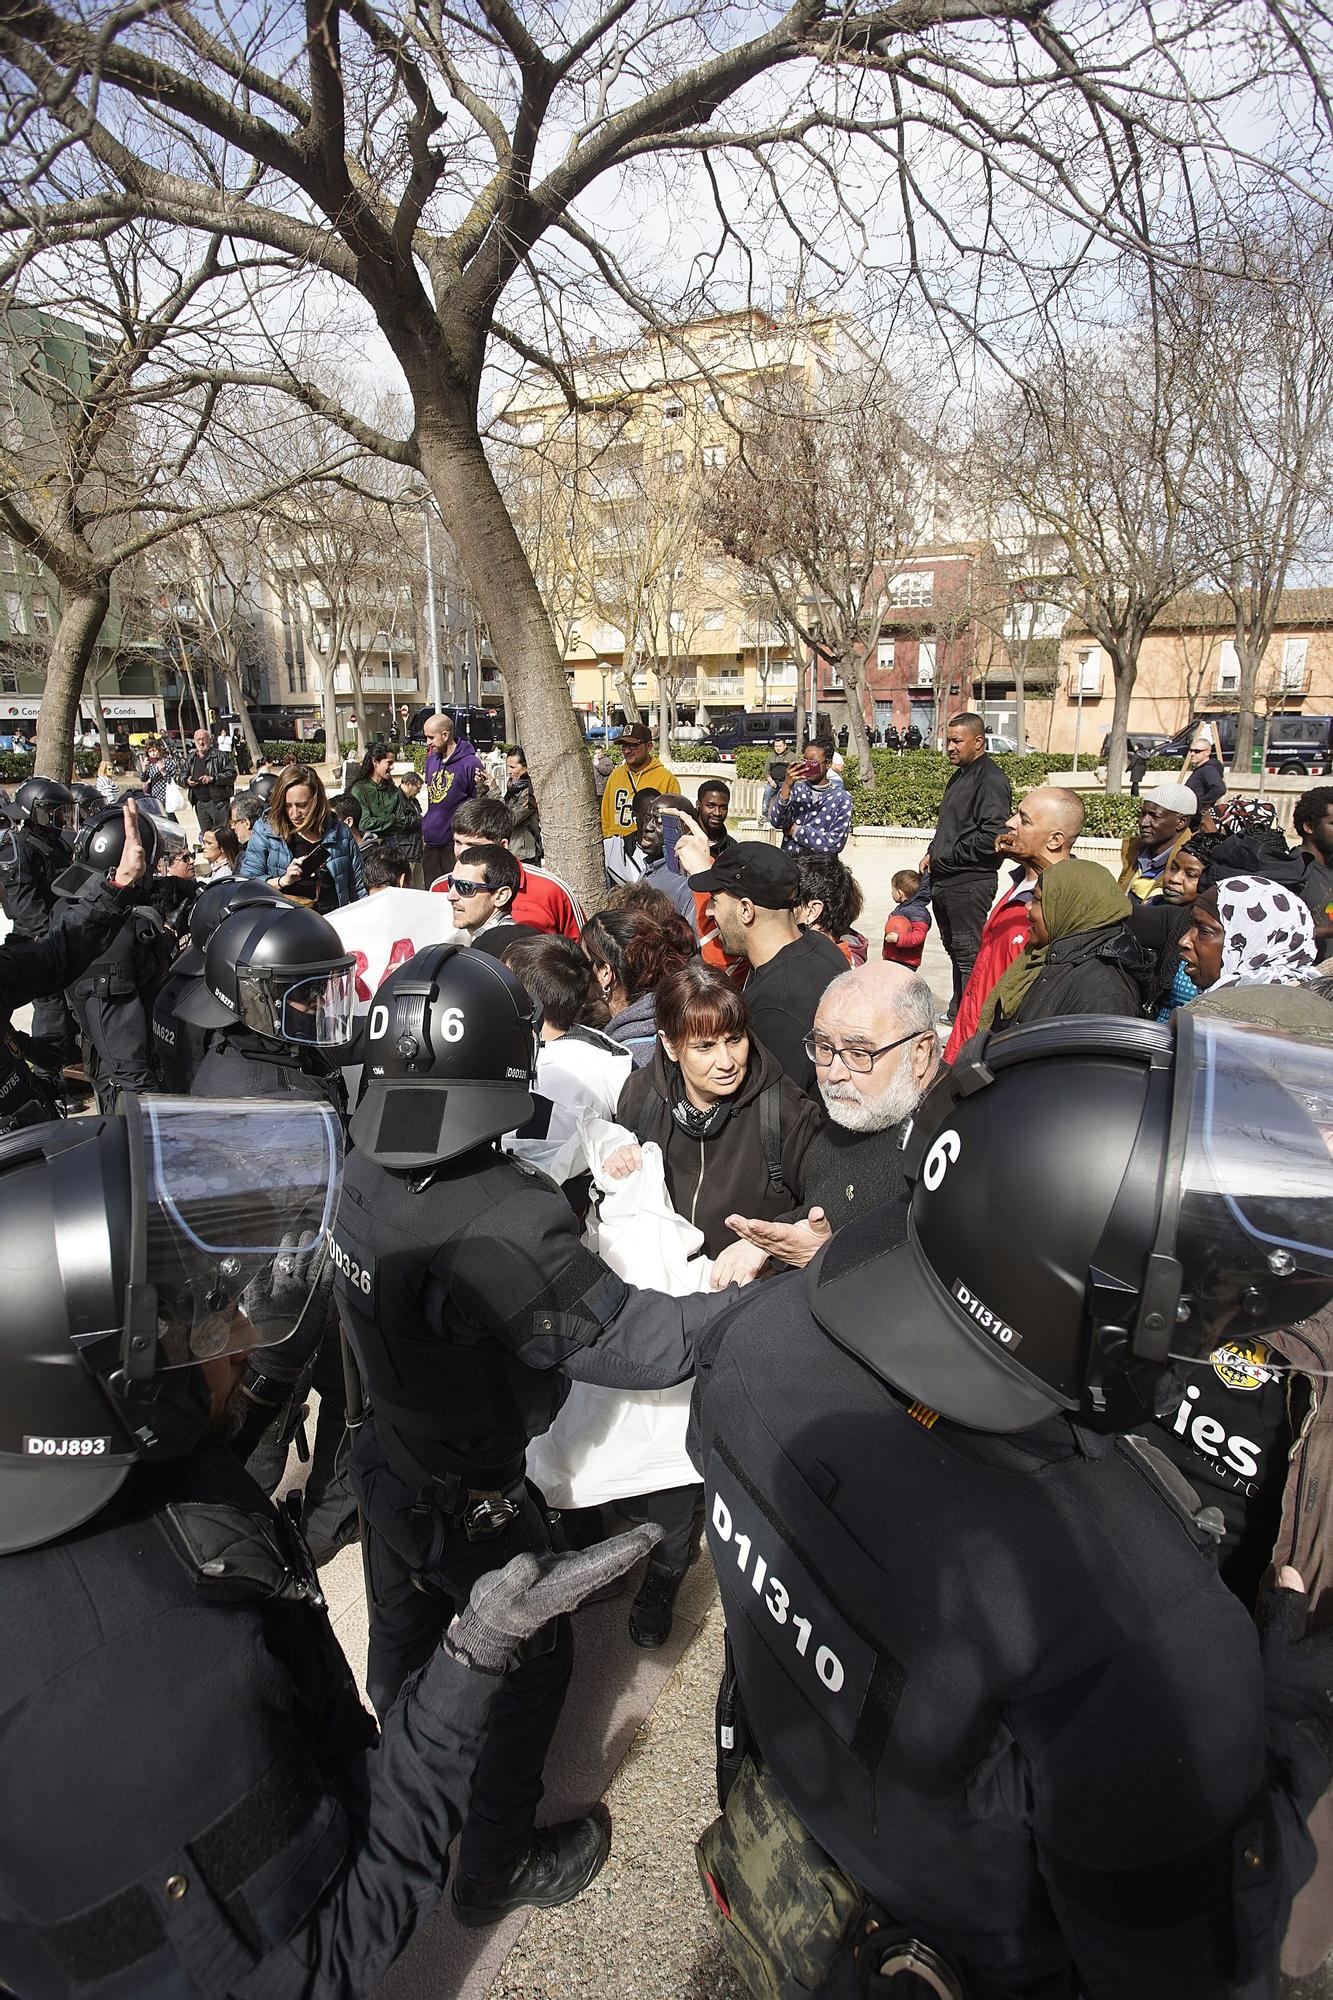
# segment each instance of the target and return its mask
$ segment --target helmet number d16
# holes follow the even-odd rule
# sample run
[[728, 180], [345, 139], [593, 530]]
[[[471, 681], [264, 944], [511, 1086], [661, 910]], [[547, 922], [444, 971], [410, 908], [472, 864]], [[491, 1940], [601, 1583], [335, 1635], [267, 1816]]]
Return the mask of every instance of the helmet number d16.
[[951, 1128], [940, 1134], [931, 1147], [926, 1157], [922, 1171], [922, 1180], [927, 1190], [933, 1192], [938, 1189], [950, 1165], [958, 1159], [961, 1149], [961, 1143], [957, 1132]]
[[447, 1043], [455, 1043], [463, 1039], [465, 1032], [465, 1021], [462, 1009], [455, 1005], [444, 1009], [440, 1022], [441, 1039]]

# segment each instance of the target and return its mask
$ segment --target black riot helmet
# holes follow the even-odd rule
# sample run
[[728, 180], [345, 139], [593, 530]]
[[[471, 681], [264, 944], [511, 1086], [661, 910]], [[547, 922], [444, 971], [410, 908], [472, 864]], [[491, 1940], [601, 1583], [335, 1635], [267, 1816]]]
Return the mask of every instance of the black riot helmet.
[[303, 1099], [270, 1106], [125, 1095], [120, 1116], [45, 1123], [0, 1139], [0, 1286], [7, 1305], [0, 1317], [0, 1554], [40, 1546], [91, 1519], [113, 1497], [137, 1461], [178, 1456], [196, 1444], [211, 1413], [211, 1392], [199, 1365], [274, 1345], [294, 1333], [318, 1288], [320, 1244], [331, 1222], [341, 1158], [341, 1126], [329, 1106]]
[[[74, 843], [72, 865], [60, 873], [53, 885], [57, 894], [74, 898], [86, 894], [117, 869], [123, 856], [125, 841], [123, 802], [106, 808], [82, 825]], [[185, 851], [185, 833], [176, 823], [163, 817], [151, 798], [142, 795], [134, 800], [148, 879], [162, 865]]]
[[532, 1002], [521, 984], [497, 958], [448, 941], [424, 949], [390, 975], [376, 992], [367, 1017], [364, 1040], [364, 1089], [350, 1128], [357, 1147], [383, 1166], [404, 1171], [440, 1164], [527, 1122], [533, 1111], [531, 1089], [535, 1074], [537, 1031]]
[[227, 917], [249, 908], [287, 908], [295, 906], [266, 880], [230, 879], [202, 887], [195, 899], [189, 917], [189, 948], [177, 963], [181, 972], [197, 976], [203, 972], [205, 948], [218, 927]]
[[279, 900], [277, 905], [243, 907], [223, 918], [205, 948], [201, 983], [181, 994], [175, 1006], [179, 1017], [205, 1029], [245, 1027], [269, 1040], [330, 1050], [346, 1047], [353, 1035], [354, 960], [329, 922], [315, 911]]
[[928, 1092], [905, 1147], [911, 1206], [885, 1210], [838, 1233], [809, 1275], [810, 1304], [822, 1327], [902, 1393], [960, 1423], [985, 1431], [1020, 1431], [1059, 1411], [1102, 1430], [1129, 1430], [1150, 1414], [1168, 1369], [1200, 1365], [1217, 1346], [1307, 1318], [1333, 1297], [1333, 1048], [1178, 1010], [1170, 1025], [1074, 1016], [990, 1037]]
[[74, 796], [69, 787], [58, 781], [43, 777], [32, 777], [23, 781], [14, 792], [14, 803], [23, 822], [38, 827], [63, 826], [72, 819], [75, 806]]
[[94, 785], [78, 781], [69, 787], [74, 804], [76, 829], [87, 823], [89, 819], [105, 810], [107, 803]]

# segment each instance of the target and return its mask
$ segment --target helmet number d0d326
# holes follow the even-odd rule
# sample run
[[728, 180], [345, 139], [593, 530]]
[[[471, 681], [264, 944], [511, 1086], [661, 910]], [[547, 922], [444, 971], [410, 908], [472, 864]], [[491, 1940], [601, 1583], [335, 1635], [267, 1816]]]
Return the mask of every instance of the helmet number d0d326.
[[958, 1134], [952, 1127], [940, 1134], [931, 1146], [923, 1165], [921, 1179], [927, 1191], [934, 1192], [939, 1188], [950, 1165], [958, 1159], [961, 1151], [961, 1142]]

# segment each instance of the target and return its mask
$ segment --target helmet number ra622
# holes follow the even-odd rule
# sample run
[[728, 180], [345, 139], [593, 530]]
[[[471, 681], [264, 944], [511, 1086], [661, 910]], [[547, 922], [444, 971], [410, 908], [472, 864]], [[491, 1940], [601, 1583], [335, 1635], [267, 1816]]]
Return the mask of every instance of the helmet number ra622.
[[961, 1149], [961, 1143], [957, 1132], [951, 1128], [940, 1134], [929, 1150], [922, 1169], [922, 1180], [926, 1189], [932, 1193], [938, 1189], [950, 1165], [958, 1159]]

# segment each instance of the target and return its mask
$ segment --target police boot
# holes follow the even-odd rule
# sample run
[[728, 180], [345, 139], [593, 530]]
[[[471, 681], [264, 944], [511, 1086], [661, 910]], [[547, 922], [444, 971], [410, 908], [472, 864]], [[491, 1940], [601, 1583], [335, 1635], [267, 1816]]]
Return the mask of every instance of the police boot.
[[650, 1561], [642, 1584], [631, 1608], [629, 1619], [629, 1631], [633, 1642], [641, 1648], [654, 1649], [664, 1644], [670, 1634], [674, 1604], [684, 1573], [654, 1561]]
[[552, 1907], [578, 1896], [599, 1873], [609, 1853], [610, 1830], [603, 1820], [590, 1816], [536, 1830], [529, 1850], [506, 1874], [489, 1882], [478, 1882], [457, 1874], [452, 1887], [452, 1903], [455, 1916], [467, 1928], [491, 1926], [521, 1907]]

